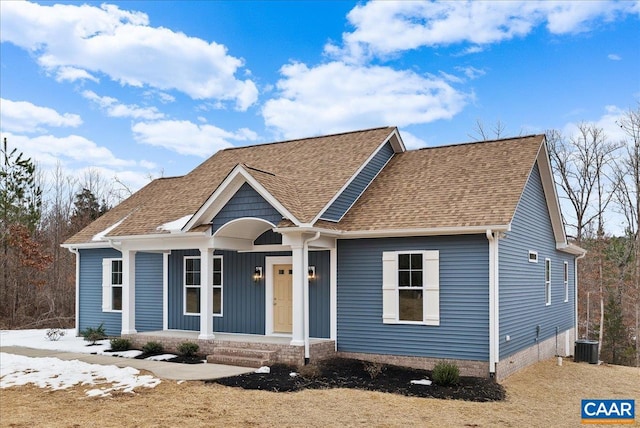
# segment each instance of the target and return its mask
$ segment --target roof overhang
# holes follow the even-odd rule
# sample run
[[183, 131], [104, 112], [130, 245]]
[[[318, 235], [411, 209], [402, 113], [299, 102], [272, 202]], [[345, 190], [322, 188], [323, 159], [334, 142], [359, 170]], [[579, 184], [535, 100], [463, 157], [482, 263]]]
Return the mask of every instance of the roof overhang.
[[340, 239], [382, 238], [391, 237], [429, 236], [485, 234], [488, 229], [494, 232], [508, 232], [510, 229], [510, 225], [486, 225], [484, 226], [450, 227], [422, 228], [394, 229], [366, 230], [358, 231], [345, 231], [313, 227], [314, 226], [292, 227], [277, 228], [273, 231], [284, 234], [295, 232], [319, 232], [324, 235], [333, 236]]

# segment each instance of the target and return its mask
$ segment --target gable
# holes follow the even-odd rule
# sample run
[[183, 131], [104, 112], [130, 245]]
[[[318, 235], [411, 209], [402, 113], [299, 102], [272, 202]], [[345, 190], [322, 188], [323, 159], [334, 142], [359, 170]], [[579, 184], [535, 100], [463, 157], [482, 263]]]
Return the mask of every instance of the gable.
[[244, 183], [215, 216], [211, 221], [212, 225], [212, 235], [222, 226], [230, 221], [246, 217], [259, 218], [276, 225], [282, 220], [282, 215], [254, 189], [248, 183]]

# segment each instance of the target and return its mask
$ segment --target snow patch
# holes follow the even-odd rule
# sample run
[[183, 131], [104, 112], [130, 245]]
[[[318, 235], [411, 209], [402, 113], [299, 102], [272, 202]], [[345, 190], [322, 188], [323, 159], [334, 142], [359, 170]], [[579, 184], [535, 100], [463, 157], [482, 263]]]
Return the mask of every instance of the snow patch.
[[172, 359], [177, 357], [176, 355], [172, 354], [162, 354], [160, 355], [151, 356], [144, 359], [154, 361], [164, 361]]
[[428, 386], [432, 385], [432, 381], [427, 379], [421, 379], [419, 380], [411, 380], [410, 383], [416, 385], [423, 385]]
[[139, 350], [130, 350], [126, 351], [106, 352], [103, 355], [120, 357], [127, 358], [134, 358], [142, 354], [143, 352]]
[[290, 371], [289, 376], [293, 378], [293, 377], [297, 377], [298, 375], [299, 374], [295, 372], [291, 372]]
[[192, 217], [192, 215], [187, 215], [178, 219], [161, 225], [157, 227], [157, 230], [161, 230], [168, 231], [171, 233], [177, 233], [182, 231], [182, 229], [186, 224]]
[[270, 367], [266, 366], [263, 366], [254, 371], [254, 373], [258, 373], [261, 374], [266, 373], [270, 373]]
[[113, 230], [122, 224], [122, 222], [129, 216], [125, 217], [119, 221], [100, 232], [96, 234], [92, 237], [92, 241], [103, 241], [106, 235]]

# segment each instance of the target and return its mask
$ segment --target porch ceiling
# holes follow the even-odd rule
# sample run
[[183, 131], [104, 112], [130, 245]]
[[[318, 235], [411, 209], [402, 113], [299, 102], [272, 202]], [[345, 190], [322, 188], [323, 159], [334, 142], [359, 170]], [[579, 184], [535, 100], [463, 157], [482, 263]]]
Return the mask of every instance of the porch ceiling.
[[240, 219], [234, 220], [224, 225], [218, 229], [214, 235], [214, 237], [240, 239], [253, 241], [263, 233], [275, 227], [275, 226], [266, 220], [255, 218], [242, 218]]

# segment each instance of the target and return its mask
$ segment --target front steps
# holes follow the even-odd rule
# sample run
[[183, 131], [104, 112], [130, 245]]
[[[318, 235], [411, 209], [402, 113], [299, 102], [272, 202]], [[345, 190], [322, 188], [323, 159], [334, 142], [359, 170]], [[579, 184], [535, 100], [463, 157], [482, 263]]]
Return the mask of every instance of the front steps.
[[277, 351], [273, 350], [246, 348], [248, 347], [240, 347], [216, 346], [213, 354], [207, 356], [207, 363], [222, 364], [257, 368], [273, 364], [276, 360]]

